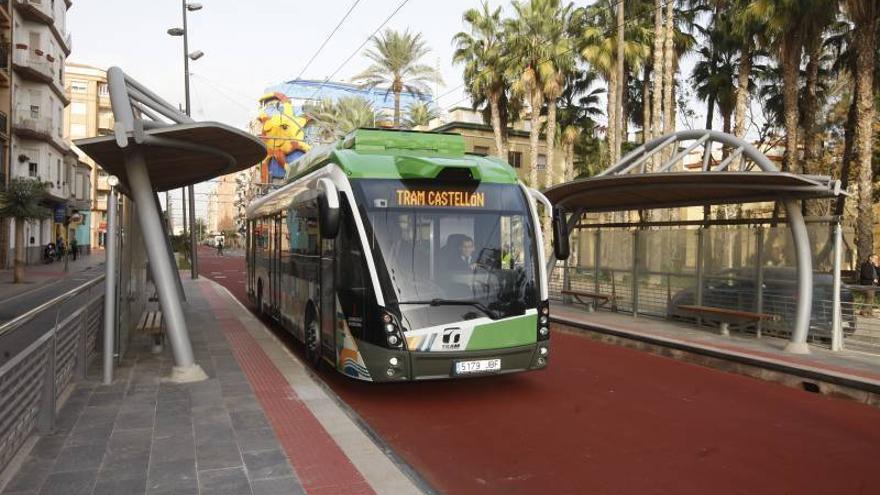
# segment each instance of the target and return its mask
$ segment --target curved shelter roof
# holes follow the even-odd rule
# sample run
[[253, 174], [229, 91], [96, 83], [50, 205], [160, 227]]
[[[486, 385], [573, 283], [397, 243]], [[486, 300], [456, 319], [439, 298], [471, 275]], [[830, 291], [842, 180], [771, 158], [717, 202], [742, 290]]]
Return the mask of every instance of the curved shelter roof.
[[754, 172], [708, 172], [676, 172], [598, 176], [557, 185], [544, 192], [547, 198], [554, 204], [568, 211], [602, 212], [755, 202], [774, 201], [784, 196], [793, 199], [805, 199], [834, 197], [839, 194], [839, 182], [825, 177], [813, 177], [781, 172], [758, 173]]
[[[660, 137], [638, 147], [621, 159], [619, 163], [596, 176], [554, 186], [545, 191], [545, 195], [555, 205], [569, 211], [602, 212], [771, 201], [790, 199], [794, 200], [835, 197], [841, 194], [839, 181], [826, 177], [779, 172], [773, 163], [754, 146], [733, 136], [712, 130], [683, 131]], [[685, 165], [687, 158], [701, 155], [701, 164]]]
[[242, 131], [218, 122], [193, 122], [166, 126], [144, 131], [142, 142], [130, 142], [126, 148], [119, 147], [115, 136], [105, 136], [78, 140], [74, 143], [106, 170], [119, 178], [123, 190], [129, 190], [125, 161], [125, 154], [137, 147], [144, 153], [151, 182], [155, 190], [162, 191], [173, 189], [242, 170], [252, 166], [264, 158], [266, 153], [265, 147], [259, 139]]

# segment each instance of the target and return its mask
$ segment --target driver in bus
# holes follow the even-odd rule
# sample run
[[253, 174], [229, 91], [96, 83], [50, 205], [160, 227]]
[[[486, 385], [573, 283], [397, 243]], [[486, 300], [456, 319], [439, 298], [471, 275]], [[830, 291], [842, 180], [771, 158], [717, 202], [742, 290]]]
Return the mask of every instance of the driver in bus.
[[465, 235], [461, 235], [454, 239], [449, 239], [458, 243], [455, 254], [447, 260], [447, 270], [452, 273], [473, 272], [475, 268], [475, 264], [473, 259], [474, 243], [472, 239]]

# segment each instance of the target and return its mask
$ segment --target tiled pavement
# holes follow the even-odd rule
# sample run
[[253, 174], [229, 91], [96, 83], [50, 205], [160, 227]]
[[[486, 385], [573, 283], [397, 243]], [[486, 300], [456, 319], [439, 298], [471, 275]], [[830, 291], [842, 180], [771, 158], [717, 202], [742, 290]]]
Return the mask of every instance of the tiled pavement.
[[89, 375], [94, 380], [79, 383], [60, 412], [55, 434], [40, 438], [20, 469], [5, 487], [4, 495], [61, 494], [65, 495], [96, 494], [245, 494], [260, 495], [305, 493], [257, 399], [204, 298], [188, 290], [187, 318], [196, 358], [211, 378], [199, 383], [182, 385], [163, 383], [159, 378], [169, 375], [172, 364], [169, 350], [158, 356], [150, 354], [148, 341], [142, 336], [135, 337], [127, 357], [117, 370], [115, 383], [107, 387], [95, 381], [101, 372], [96, 368]]

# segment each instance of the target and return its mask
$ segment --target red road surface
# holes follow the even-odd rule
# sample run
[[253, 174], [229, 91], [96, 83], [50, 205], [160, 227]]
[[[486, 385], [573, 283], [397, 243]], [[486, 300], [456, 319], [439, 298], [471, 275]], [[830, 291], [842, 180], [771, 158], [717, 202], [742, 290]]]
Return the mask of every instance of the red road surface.
[[[558, 331], [554, 333], [550, 367], [547, 371], [467, 380], [384, 385], [357, 382], [329, 371], [320, 375], [386, 442], [440, 491], [453, 494], [578, 493], [770, 493], [823, 494], [880, 493], [876, 468], [880, 459], [880, 410], [850, 401], [835, 399], [594, 341]], [[200, 258], [201, 272], [226, 286], [247, 305], [243, 257], [218, 258], [206, 249]]]

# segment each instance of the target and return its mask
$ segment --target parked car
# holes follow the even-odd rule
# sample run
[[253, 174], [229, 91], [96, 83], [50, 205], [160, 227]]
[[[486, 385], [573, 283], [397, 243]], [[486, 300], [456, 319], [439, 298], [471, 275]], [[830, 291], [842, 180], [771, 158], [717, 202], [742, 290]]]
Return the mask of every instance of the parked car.
[[[703, 279], [702, 306], [712, 307], [753, 312], [757, 312], [756, 270], [753, 266], [726, 270]], [[768, 267], [763, 270], [763, 284], [761, 313], [777, 315], [784, 322], [793, 322], [795, 318], [796, 304], [798, 298], [796, 269], [785, 267]], [[833, 276], [826, 273], [815, 273], [813, 277], [813, 301], [811, 313], [810, 331], [813, 336], [830, 336], [832, 325]], [[681, 290], [673, 296], [668, 306], [668, 313], [671, 317], [693, 319], [695, 315], [679, 306], [696, 304], [696, 286]], [[855, 331], [854, 292], [845, 284], [841, 284], [842, 326], [847, 336]]]

